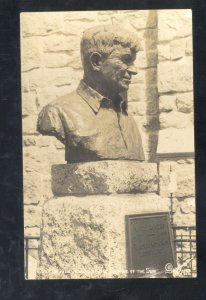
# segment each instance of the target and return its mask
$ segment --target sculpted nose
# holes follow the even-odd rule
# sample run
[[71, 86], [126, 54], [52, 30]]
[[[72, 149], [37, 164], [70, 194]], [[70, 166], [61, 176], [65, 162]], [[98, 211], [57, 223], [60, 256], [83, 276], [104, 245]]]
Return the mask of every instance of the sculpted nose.
[[134, 65], [130, 65], [132, 66], [129, 66], [127, 70], [130, 74], [135, 75], [137, 74], [137, 70], [135, 66]]

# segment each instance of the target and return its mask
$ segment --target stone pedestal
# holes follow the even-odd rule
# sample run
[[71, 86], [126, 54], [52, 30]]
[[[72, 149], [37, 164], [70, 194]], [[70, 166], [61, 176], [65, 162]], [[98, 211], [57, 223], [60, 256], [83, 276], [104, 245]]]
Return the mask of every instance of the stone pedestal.
[[155, 164], [126, 161], [103, 161], [89, 163], [53, 166], [52, 173], [53, 180], [52, 187], [55, 197], [46, 203], [43, 210], [41, 236], [41, 244], [40, 263], [38, 273], [38, 279], [67, 279], [90, 278], [123, 278], [127, 277], [127, 264], [126, 229], [125, 219], [126, 215], [169, 211], [169, 201], [160, 197], [156, 194], [157, 188], [157, 172]]
[[150, 163], [130, 161], [112, 161], [102, 161], [94, 162], [78, 163], [63, 165], [52, 165], [52, 188], [54, 195], [60, 196], [65, 195], [83, 195], [100, 194], [123, 193], [135, 193], [156, 192], [158, 183], [157, 166], [155, 163]]

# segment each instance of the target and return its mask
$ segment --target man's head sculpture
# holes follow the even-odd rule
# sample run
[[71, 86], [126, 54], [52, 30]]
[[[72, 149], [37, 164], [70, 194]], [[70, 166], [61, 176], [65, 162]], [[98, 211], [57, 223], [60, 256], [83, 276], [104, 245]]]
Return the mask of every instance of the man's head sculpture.
[[37, 129], [42, 135], [52, 135], [65, 144], [65, 160], [70, 163], [113, 159], [144, 160], [144, 155], [142, 145], [141, 137], [135, 122], [132, 117], [128, 112], [126, 95], [130, 84], [132, 75], [136, 75], [137, 73], [134, 63], [136, 58], [136, 54], [140, 49], [140, 44], [136, 36], [132, 33], [123, 29], [118, 26], [108, 25], [102, 26], [94, 27], [85, 31], [81, 41], [81, 55], [84, 71], [83, 80], [81, 80], [77, 90], [54, 101], [43, 108], [39, 115]]
[[84, 32], [81, 42], [81, 57], [84, 70], [84, 78], [91, 86], [91, 83], [98, 86], [99, 84], [107, 87], [107, 91], [115, 94], [123, 92], [129, 88], [129, 84], [131, 80], [131, 76], [137, 74], [136, 68], [133, 64], [136, 58], [136, 54], [141, 48], [139, 40], [135, 34], [116, 25], [105, 25], [103, 26], [97, 26], [89, 29]]

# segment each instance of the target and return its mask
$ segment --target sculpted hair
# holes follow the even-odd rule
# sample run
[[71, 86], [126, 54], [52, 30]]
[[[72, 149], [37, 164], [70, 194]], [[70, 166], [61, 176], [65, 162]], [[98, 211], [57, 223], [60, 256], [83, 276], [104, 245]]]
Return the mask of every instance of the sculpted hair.
[[140, 42], [136, 35], [132, 32], [126, 30], [116, 25], [104, 25], [102, 26], [96, 26], [86, 30], [83, 34], [81, 42], [81, 56], [83, 68], [85, 72], [89, 67], [89, 60], [90, 56], [93, 52], [97, 52], [106, 57], [111, 53], [115, 46], [121, 45], [122, 47], [129, 48], [134, 52], [138, 52], [141, 48]]

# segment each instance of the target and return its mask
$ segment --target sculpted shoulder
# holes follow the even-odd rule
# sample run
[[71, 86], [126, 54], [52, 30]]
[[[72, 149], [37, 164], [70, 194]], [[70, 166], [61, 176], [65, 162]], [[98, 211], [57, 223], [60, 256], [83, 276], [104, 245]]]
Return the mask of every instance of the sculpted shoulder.
[[65, 143], [65, 128], [67, 128], [67, 131], [71, 131], [75, 129], [75, 124], [77, 119], [76, 116], [78, 110], [83, 111], [82, 104], [84, 107], [83, 99], [74, 91], [59, 98], [51, 102], [44, 107], [39, 114], [37, 124], [37, 129], [41, 134], [46, 135], [52, 135], [58, 138], [61, 142]]
[[71, 110], [76, 108], [74, 107], [81, 105], [82, 103], [82, 98], [78, 95], [76, 91], [74, 91], [72, 92], [62, 96], [59, 98], [53, 101], [48, 104], [50, 106], [58, 107], [64, 110], [69, 108]]
[[48, 109], [53, 108], [55, 108], [61, 113], [68, 115], [66, 116], [72, 118], [73, 122], [75, 122], [75, 119], [80, 117], [80, 118], [84, 115], [91, 114], [91, 110], [87, 102], [75, 91], [72, 92], [63, 96], [48, 104]]

